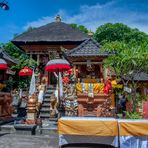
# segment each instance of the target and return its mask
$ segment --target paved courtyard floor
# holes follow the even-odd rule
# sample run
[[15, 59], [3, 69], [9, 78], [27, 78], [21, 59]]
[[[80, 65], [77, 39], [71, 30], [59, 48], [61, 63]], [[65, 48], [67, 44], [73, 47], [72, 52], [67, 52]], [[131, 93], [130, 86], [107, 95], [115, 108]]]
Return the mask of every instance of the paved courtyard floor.
[[0, 148], [58, 148], [58, 140], [57, 136], [53, 135], [54, 136], [50, 135], [50, 138], [47, 134], [47, 136], [38, 136], [24, 135], [8, 134], [2, 135], [1, 133], [0, 140]]
[[[47, 135], [36, 136], [32, 135], [25, 135], [9, 134], [1, 134], [0, 132], [0, 148], [59, 148], [58, 145], [58, 136], [57, 134]], [[81, 144], [76, 146], [72, 145], [63, 147], [66, 148], [110, 148], [112, 147], [108, 146], [92, 145], [94, 146], [90, 145], [89, 146], [87, 145]]]

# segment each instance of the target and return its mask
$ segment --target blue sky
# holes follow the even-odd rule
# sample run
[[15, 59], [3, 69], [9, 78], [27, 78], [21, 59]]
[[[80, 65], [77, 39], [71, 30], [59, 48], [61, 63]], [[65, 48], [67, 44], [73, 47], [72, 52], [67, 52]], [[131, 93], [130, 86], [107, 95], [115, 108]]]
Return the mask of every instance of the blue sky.
[[130, 27], [137, 28], [142, 31], [148, 33], [148, 0], [7, 0], [10, 7], [10, 11], [5, 11], [0, 8], [0, 43], [5, 43], [12, 39], [14, 34], [23, 32], [30, 26], [34, 27], [38, 27], [40, 26], [54, 21], [55, 15], [60, 14], [63, 22], [70, 23], [74, 23], [81, 24], [94, 31], [95, 31], [97, 27], [105, 23], [109, 22], [113, 23], [120, 22], [129, 25]]

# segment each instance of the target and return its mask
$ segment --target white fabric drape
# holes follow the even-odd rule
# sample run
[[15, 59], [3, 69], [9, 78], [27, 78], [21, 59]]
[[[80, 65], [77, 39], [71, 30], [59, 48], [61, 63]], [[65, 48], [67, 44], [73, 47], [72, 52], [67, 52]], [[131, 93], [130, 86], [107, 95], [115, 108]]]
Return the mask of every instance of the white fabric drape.
[[22, 98], [22, 89], [20, 89], [19, 92], [19, 98]]
[[61, 72], [59, 72], [59, 85], [60, 93], [60, 97], [63, 97], [63, 86], [62, 79]]
[[56, 72], [53, 72], [55, 77], [56, 77], [57, 80], [58, 78], [58, 74], [57, 76]]
[[30, 84], [29, 92], [29, 96], [33, 95], [36, 91], [35, 77], [34, 70], [33, 72]]

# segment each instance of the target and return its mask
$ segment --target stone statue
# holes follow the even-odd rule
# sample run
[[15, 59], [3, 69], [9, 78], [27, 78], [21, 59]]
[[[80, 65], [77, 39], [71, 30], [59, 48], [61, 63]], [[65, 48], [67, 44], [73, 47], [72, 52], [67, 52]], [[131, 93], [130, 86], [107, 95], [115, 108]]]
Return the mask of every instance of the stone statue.
[[58, 104], [56, 96], [54, 94], [51, 96], [50, 105], [50, 116], [51, 118], [55, 117], [58, 112], [57, 108]]

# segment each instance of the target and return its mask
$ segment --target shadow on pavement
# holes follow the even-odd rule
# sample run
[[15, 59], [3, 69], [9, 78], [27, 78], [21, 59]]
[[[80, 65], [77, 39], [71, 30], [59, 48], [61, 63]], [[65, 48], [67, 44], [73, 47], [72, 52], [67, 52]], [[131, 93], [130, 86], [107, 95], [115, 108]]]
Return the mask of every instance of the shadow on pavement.
[[64, 148], [114, 148], [116, 147], [108, 145], [96, 144], [68, 144], [61, 147]]
[[5, 136], [3, 135], [11, 134], [9, 133], [0, 133], [0, 137]]

